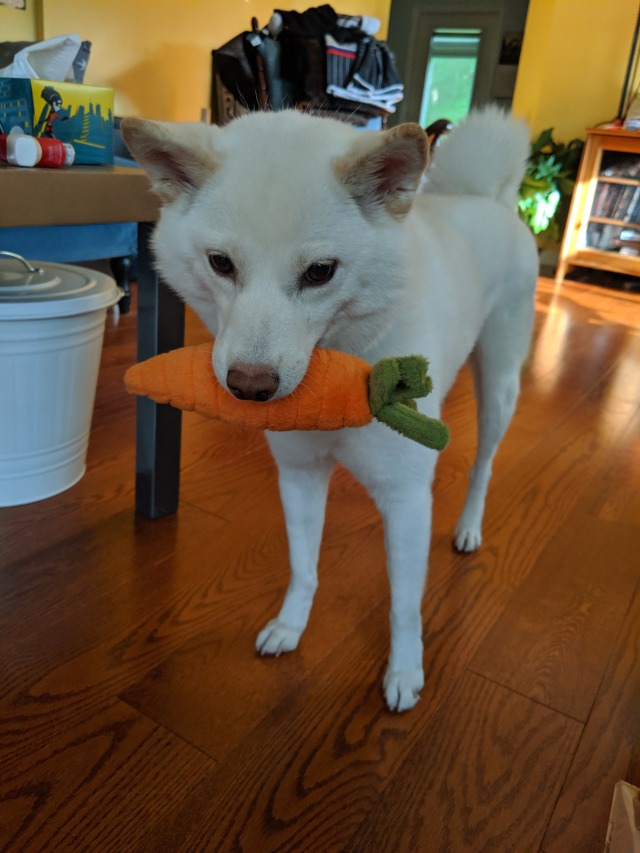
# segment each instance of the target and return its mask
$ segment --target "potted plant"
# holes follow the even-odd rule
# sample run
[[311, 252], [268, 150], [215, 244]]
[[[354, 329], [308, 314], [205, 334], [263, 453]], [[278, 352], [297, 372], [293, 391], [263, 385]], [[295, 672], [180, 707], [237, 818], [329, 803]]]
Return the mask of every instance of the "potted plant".
[[575, 138], [567, 144], [556, 142], [553, 137], [553, 128], [543, 130], [532, 144], [525, 175], [520, 190], [518, 205], [520, 216], [537, 236], [543, 235], [556, 243], [561, 240], [566, 221], [584, 144], [582, 140]]

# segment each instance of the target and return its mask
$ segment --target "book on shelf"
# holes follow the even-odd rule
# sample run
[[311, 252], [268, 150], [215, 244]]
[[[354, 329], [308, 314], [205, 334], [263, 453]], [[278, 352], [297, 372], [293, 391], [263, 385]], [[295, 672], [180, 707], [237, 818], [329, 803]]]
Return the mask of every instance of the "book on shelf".
[[635, 256], [640, 255], [640, 229], [630, 228], [611, 223], [591, 222], [587, 227], [585, 243], [586, 247], [608, 252], [618, 252], [622, 254]]
[[622, 191], [619, 195], [615, 206], [611, 214], [611, 218], [623, 220], [625, 215], [629, 213], [630, 209], [630, 205], [634, 195], [638, 187], [631, 185], [624, 185]]
[[640, 222], [640, 185], [633, 185], [600, 182], [597, 186], [591, 210], [591, 216], [613, 219], [626, 222]]
[[591, 210], [591, 216], [601, 216], [607, 191], [610, 185], [607, 183], [599, 182], [597, 185]]
[[626, 185], [611, 184], [609, 193], [607, 198], [606, 211], [603, 215], [608, 218], [615, 218], [614, 215], [618, 205], [619, 200], [623, 194]]
[[602, 235], [603, 225], [602, 223], [594, 222], [590, 222], [587, 228], [585, 240], [586, 247], [596, 249], [599, 247], [600, 239]]
[[601, 251], [606, 251], [610, 250], [613, 244], [614, 237], [618, 228], [611, 224], [605, 224], [600, 239], [598, 247]]
[[636, 186], [627, 207], [626, 211], [624, 211], [621, 218], [626, 222], [633, 222], [637, 221], [636, 217], [640, 214], [640, 186]]

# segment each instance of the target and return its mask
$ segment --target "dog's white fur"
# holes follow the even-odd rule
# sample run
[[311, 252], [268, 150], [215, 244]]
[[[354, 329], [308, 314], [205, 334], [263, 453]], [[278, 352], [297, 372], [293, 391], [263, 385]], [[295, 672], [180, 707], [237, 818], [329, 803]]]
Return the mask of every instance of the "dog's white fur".
[[[455, 531], [455, 548], [466, 552], [479, 548], [485, 499], [493, 457], [512, 416], [519, 390], [519, 372], [530, 341], [538, 256], [531, 236], [514, 211], [529, 145], [527, 127], [492, 108], [471, 114], [438, 148], [423, 194], [416, 194], [426, 162], [425, 133], [416, 125], [404, 125], [387, 132], [360, 132], [344, 124], [293, 112], [251, 114], [222, 128], [131, 120], [124, 123], [124, 136], [165, 203], [153, 242], [160, 273], [198, 313], [216, 337], [213, 369], [223, 385], [231, 366], [240, 363], [265, 366], [281, 378], [277, 396], [289, 394], [302, 380], [315, 345], [348, 351], [373, 362], [383, 357], [422, 352], [429, 360], [434, 390], [418, 407], [434, 418], [461, 365], [470, 357], [478, 401], [478, 446], [464, 509]], [[256, 647], [264, 655], [294, 650], [306, 625], [317, 584], [317, 565], [330, 474], [339, 461], [368, 489], [383, 517], [391, 594], [391, 645], [384, 687], [388, 707], [400, 711], [414, 706], [423, 687], [421, 601], [426, 575], [431, 523], [431, 488], [437, 455], [376, 423], [362, 429], [333, 432], [267, 434], [277, 465], [290, 548], [291, 581], [279, 614], [259, 634]], [[303, 277], [310, 264], [337, 260], [335, 276], [325, 285], [311, 286]], [[208, 261], [212, 253], [225, 254], [234, 264], [233, 276], [217, 274]]]

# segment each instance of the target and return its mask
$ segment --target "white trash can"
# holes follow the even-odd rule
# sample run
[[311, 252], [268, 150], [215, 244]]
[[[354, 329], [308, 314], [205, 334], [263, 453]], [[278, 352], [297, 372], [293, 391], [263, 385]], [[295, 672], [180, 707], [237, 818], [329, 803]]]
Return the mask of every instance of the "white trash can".
[[80, 480], [85, 472], [87, 450], [101, 355], [107, 309], [119, 300], [121, 292], [111, 277], [85, 268], [53, 263], [27, 262], [18, 256], [0, 252], [0, 507], [14, 506], [40, 500], [62, 492]]

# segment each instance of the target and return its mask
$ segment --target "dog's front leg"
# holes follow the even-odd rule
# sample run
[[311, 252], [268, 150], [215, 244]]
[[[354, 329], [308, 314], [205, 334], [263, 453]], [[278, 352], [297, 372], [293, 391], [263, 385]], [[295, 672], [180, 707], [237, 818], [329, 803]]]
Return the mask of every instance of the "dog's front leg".
[[431, 493], [429, 487], [421, 484], [394, 494], [373, 495], [383, 517], [391, 600], [390, 625], [390, 656], [384, 680], [384, 691], [387, 704], [391, 710], [401, 711], [408, 710], [416, 704], [424, 684], [421, 603], [426, 577], [431, 525]]
[[[436, 452], [413, 444], [381, 424], [371, 424], [356, 435], [350, 435], [338, 453], [338, 460], [347, 467], [369, 492], [380, 512], [384, 527], [386, 556], [391, 598], [390, 627], [390, 654], [383, 685], [387, 706], [394, 711], [408, 710], [416, 704], [424, 683], [421, 602], [425, 584], [431, 533], [432, 485], [437, 457]], [[435, 406], [429, 412], [430, 417], [438, 417]]]
[[291, 575], [289, 586], [281, 609], [277, 617], [269, 622], [257, 637], [256, 648], [262, 654], [279, 654], [296, 648], [307, 623], [317, 585], [317, 565], [322, 535], [329, 482], [333, 466], [328, 460], [316, 460], [312, 465], [307, 461], [304, 468], [278, 460], [280, 494], [283, 507], [288, 538]]

